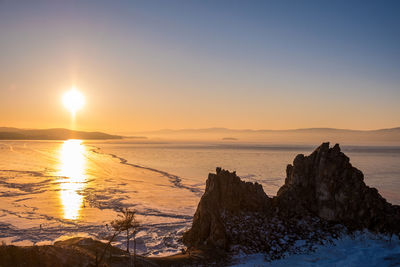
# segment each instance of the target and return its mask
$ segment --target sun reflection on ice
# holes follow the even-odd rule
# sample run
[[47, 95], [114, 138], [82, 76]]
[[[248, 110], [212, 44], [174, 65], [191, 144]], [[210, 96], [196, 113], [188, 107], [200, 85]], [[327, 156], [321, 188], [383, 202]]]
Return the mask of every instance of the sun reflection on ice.
[[60, 181], [60, 198], [64, 213], [64, 218], [74, 220], [79, 218], [83, 202], [83, 197], [80, 193], [86, 186], [86, 159], [85, 155], [86, 149], [81, 140], [67, 140], [62, 144], [59, 157], [60, 163], [58, 175], [63, 177]]

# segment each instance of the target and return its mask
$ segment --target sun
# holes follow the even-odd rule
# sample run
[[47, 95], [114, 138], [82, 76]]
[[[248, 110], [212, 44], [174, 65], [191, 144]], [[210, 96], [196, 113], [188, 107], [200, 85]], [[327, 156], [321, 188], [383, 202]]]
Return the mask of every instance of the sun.
[[66, 92], [63, 96], [63, 103], [64, 105], [73, 115], [84, 106], [85, 102], [85, 100], [84, 95], [75, 88], [71, 88], [70, 90]]

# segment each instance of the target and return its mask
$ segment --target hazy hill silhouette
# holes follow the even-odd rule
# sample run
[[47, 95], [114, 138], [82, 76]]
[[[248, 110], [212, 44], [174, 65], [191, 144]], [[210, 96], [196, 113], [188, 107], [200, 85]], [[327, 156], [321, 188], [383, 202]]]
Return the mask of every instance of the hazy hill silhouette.
[[332, 140], [332, 142], [347, 144], [363, 144], [386, 145], [400, 145], [400, 127], [395, 128], [372, 130], [357, 130], [329, 128], [310, 128], [287, 130], [262, 130], [240, 129], [216, 128], [194, 129], [184, 129], [176, 130], [166, 129], [155, 131], [142, 132], [134, 133], [145, 135], [152, 138], [160, 138], [184, 140], [213, 140], [215, 141], [224, 139], [233, 141], [238, 140], [241, 142], [260, 142], [283, 143], [309, 143], [311, 144], [323, 142], [325, 140]]
[[7, 127], [0, 127], [0, 140], [56, 140], [79, 139], [120, 139], [123, 137], [116, 135], [112, 135], [100, 132], [92, 132], [76, 131], [62, 128], [46, 129], [23, 129]]

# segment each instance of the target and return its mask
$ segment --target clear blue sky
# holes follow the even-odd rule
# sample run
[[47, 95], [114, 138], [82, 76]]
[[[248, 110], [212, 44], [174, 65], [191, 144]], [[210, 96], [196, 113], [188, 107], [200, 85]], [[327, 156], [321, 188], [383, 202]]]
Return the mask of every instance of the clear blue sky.
[[87, 105], [79, 116], [79, 127], [83, 129], [126, 131], [147, 130], [163, 128], [191, 128], [214, 127], [280, 129], [314, 127], [369, 129], [400, 126], [400, 1], [168, 1], [0, 1], [0, 123], [4, 126], [31, 127], [68, 127], [68, 115], [59, 103], [60, 95], [73, 84], [86, 95]]

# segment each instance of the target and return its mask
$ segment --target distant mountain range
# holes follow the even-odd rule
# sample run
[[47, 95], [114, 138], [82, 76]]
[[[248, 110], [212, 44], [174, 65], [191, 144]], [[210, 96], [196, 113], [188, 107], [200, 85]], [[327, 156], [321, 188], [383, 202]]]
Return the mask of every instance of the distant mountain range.
[[194, 133], [269, 133], [276, 132], [292, 133], [296, 132], [299, 133], [306, 132], [310, 133], [319, 132], [333, 132], [337, 133], [340, 132], [351, 133], [355, 132], [359, 133], [363, 132], [364, 133], [382, 133], [384, 132], [389, 133], [400, 132], [400, 127], [383, 129], [371, 130], [356, 130], [348, 129], [326, 128], [302, 128], [298, 129], [278, 130], [272, 130], [264, 129], [260, 130], [246, 129], [239, 129], [219, 128], [215, 127], [215, 128], [186, 129], [164, 129], [153, 131], [136, 132], [139, 134], [174, 134], [179, 133], [183, 134]]
[[166, 129], [156, 131], [136, 132], [134, 136], [130, 136], [112, 135], [100, 132], [93, 132], [77, 131], [60, 128], [52, 129], [24, 129], [5, 127], [0, 127], [0, 140], [56, 140], [79, 139], [93, 140], [108, 139], [141, 139], [160, 140], [204, 141], [227, 142], [250, 142], [290, 144], [300, 143], [315, 144], [328, 141], [332, 143], [349, 144], [384, 145], [393, 145], [400, 146], [400, 127], [387, 129], [369, 130], [358, 130], [327, 128], [311, 128], [288, 130], [262, 130], [240, 129], [216, 128], [192, 129], [180, 129], [178, 130]]
[[308, 143], [313, 144], [327, 141], [348, 144], [357, 144], [400, 145], [400, 127], [395, 128], [372, 130], [357, 130], [329, 128], [310, 128], [287, 130], [262, 130], [240, 129], [216, 128], [194, 129], [184, 129], [176, 130], [166, 129], [155, 131], [141, 132], [135, 133], [145, 135], [152, 138], [159, 138], [197, 140], [201, 139], [206, 140], [257, 142], [286, 143]]
[[7, 127], [0, 127], [0, 140], [56, 140], [79, 139], [93, 140], [96, 139], [120, 139], [123, 137], [116, 135], [112, 135], [100, 132], [92, 132], [76, 131], [62, 128], [46, 129], [23, 129]]

